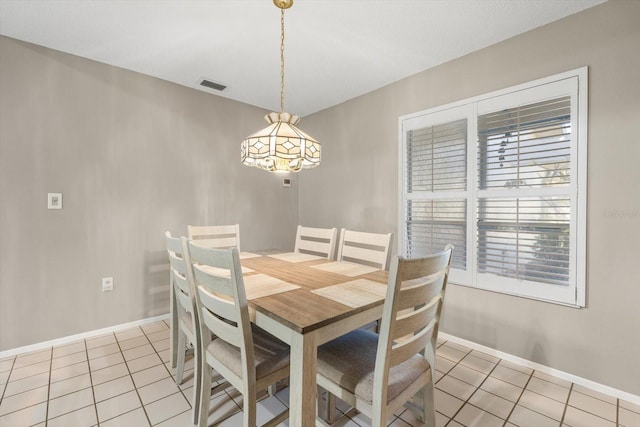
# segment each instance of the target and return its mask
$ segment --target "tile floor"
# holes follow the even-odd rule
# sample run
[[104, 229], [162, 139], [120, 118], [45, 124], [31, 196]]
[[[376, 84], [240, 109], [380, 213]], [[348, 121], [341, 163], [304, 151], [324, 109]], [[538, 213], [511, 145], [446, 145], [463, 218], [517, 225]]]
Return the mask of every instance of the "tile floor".
[[[120, 426], [124, 427], [157, 426], [177, 427], [190, 425], [190, 402], [192, 398], [192, 369], [186, 373], [189, 381], [179, 387], [174, 384], [168, 364], [169, 330], [166, 322], [158, 322], [128, 330], [0, 360], [0, 427], [38, 426], [46, 427]], [[482, 426], [535, 427], [558, 426], [583, 427], [606, 427], [611, 426], [640, 427], [640, 406], [611, 397], [580, 386], [444, 340], [437, 349], [435, 401], [438, 427]], [[241, 397], [231, 389], [212, 396], [211, 407], [215, 409], [209, 421], [220, 426], [241, 426]], [[276, 396], [266, 397], [258, 403], [259, 423], [281, 411], [288, 402], [288, 389], [284, 388]], [[368, 426], [369, 418], [347, 409], [336, 425], [343, 427]], [[388, 425], [395, 427], [420, 426], [409, 411], [403, 410], [390, 417]]]

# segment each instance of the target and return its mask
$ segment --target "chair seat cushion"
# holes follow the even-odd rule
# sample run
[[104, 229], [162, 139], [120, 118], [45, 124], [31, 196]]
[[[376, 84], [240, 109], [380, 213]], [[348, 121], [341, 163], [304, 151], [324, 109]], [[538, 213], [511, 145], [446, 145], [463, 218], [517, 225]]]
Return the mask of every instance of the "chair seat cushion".
[[[368, 330], [358, 329], [325, 344], [318, 348], [318, 357], [317, 370], [318, 374], [339, 385], [362, 400], [372, 404], [373, 383], [378, 341], [378, 335]], [[402, 363], [390, 369], [387, 396], [387, 402], [391, 401], [419, 377], [430, 369], [428, 362], [420, 354], [416, 355]]]
[[[252, 328], [254, 345], [254, 354], [256, 369], [256, 380], [288, 366], [289, 362], [290, 349], [289, 346], [267, 332], [252, 324]], [[207, 348], [208, 356], [215, 358], [238, 376], [242, 377], [242, 367], [240, 349], [230, 344], [219, 338], [214, 338]]]

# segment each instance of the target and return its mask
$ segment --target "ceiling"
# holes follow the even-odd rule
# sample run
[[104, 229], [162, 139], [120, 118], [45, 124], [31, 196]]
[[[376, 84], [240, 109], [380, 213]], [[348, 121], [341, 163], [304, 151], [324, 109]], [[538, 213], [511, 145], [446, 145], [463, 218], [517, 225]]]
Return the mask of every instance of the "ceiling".
[[[280, 111], [280, 10], [267, 0], [0, 0], [0, 34], [141, 73], [274, 111]], [[416, 73], [601, 3], [606, 0], [296, 0], [294, 6], [285, 12], [285, 43], [286, 77], [285, 110], [303, 116], [335, 105]], [[203, 77], [228, 86], [222, 93], [198, 85]]]

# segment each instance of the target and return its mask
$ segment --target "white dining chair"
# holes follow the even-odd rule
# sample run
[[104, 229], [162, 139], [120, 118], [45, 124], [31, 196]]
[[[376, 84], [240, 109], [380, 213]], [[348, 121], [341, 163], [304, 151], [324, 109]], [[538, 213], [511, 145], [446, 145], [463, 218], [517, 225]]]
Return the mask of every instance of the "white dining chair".
[[176, 369], [175, 382], [180, 386], [184, 380], [185, 359], [188, 345], [192, 345], [194, 360], [194, 373], [193, 402], [192, 421], [196, 422], [196, 416], [198, 412], [200, 395], [200, 382], [199, 369], [201, 352], [199, 348], [200, 341], [194, 287], [191, 278], [190, 264], [188, 250], [185, 239], [174, 238], [168, 230], [165, 234], [165, 239], [170, 265], [171, 305], [177, 319], [177, 342], [172, 343], [176, 348]]
[[392, 233], [384, 234], [354, 231], [343, 228], [341, 231], [337, 258], [338, 261], [346, 261], [374, 266], [382, 270], [387, 270]]
[[[202, 354], [200, 374], [201, 378], [201, 402], [209, 402], [211, 397], [211, 373], [213, 368], [243, 395], [243, 427], [252, 427], [256, 426], [256, 408], [257, 392], [289, 377], [289, 346], [251, 323], [239, 256], [237, 248], [218, 249], [202, 247], [190, 241], [189, 249], [196, 292], [196, 301], [198, 308]], [[199, 408], [198, 427], [206, 427], [209, 414], [209, 406], [203, 403]], [[288, 418], [288, 408], [267, 422], [264, 426], [275, 426]], [[227, 269], [228, 275], [212, 274], [207, 267], [212, 267], [218, 270]]]
[[[386, 426], [387, 418], [404, 405], [413, 411], [421, 422], [430, 427], [435, 427], [435, 417], [433, 395], [433, 378], [435, 366], [435, 353], [439, 324], [448, 277], [453, 247], [448, 245], [445, 250], [428, 257], [413, 259], [393, 257], [379, 335], [365, 329], [358, 329], [323, 345], [318, 348], [317, 385], [332, 394], [327, 397], [330, 401], [333, 394], [370, 418], [374, 427]], [[326, 406], [330, 412], [334, 406], [332, 402]], [[325, 418], [332, 418], [330, 414], [324, 414]]]
[[223, 248], [236, 247], [240, 252], [240, 229], [239, 224], [235, 224], [231, 225], [200, 226], [188, 225], [188, 236], [199, 245], [207, 247], [218, 248]]
[[337, 228], [323, 228], [307, 227], [298, 225], [297, 230], [294, 251], [296, 253], [306, 253], [320, 256], [332, 260], [335, 256], [337, 241]]

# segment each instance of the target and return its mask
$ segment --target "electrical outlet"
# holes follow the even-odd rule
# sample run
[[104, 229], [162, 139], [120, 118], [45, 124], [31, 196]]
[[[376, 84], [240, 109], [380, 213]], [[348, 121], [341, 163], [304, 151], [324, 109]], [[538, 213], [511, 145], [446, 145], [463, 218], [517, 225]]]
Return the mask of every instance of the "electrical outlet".
[[102, 278], [102, 290], [103, 292], [112, 291], [113, 289], [113, 278], [111, 277], [105, 277], [107, 278]]

